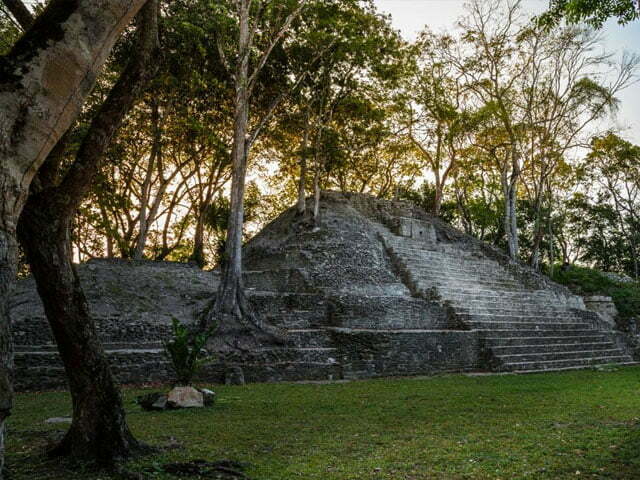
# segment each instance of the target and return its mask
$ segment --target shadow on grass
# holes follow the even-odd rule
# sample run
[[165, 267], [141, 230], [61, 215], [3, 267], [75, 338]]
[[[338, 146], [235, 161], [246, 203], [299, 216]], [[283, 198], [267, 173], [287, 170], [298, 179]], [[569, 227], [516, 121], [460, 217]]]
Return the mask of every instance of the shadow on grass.
[[611, 467], [611, 471], [615, 472], [611, 478], [625, 480], [640, 479], [640, 421], [634, 425], [630, 427], [616, 451]]

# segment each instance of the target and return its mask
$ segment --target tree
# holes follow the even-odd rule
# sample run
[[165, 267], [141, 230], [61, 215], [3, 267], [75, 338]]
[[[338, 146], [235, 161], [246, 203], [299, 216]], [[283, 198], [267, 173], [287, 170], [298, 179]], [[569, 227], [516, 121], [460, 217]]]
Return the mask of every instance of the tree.
[[[111, 0], [107, 9], [102, 2], [87, 0], [81, 3], [52, 0], [28, 31], [0, 61], [0, 164], [2, 168], [0, 175], [0, 473], [3, 462], [5, 420], [10, 414], [12, 406], [11, 366], [12, 356], [9, 321], [7, 315], [7, 301], [15, 279], [17, 253], [16, 226], [27, 198], [30, 185], [36, 173], [56, 144], [77, 116], [95, 81], [96, 75], [121, 32], [143, 4], [144, 0]], [[71, 63], [76, 67], [71, 69], [64, 67]]]
[[[615, 214], [617, 229], [622, 235], [627, 248], [631, 274], [637, 279], [640, 277], [640, 261], [638, 257], [640, 250], [640, 197], [640, 148], [612, 133], [603, 136], [594, 138], [592, 142], [592, 148], [582, 166], [586, 180], [590, 186], [589, 191], [596, 196], [599, 205], [609, 207], [609, 211]], [[607, 250], [606, 255], [611, 254]]]
[[450, 177], [455, 174], [460, 152], [470, 144], [476, 121], [463, 80], [463, 74], [457, 71], [455, 65], [446, 59], [452, 54], [448, 50], [456, 45], [449, 35], [438, 36], [427, 30], [422, 32], [417, 42], [418, 55], [414, 72], [405, 88], [408, 108], [406, 123], [406, 134], [414, 146], [417, 154], [427, 165], [433, 177], [434, 191], [433, 214], [439, 217], [445, 187]]
[[596, 29], [600, 29], [609, 18], [617, 18], [619, 25], [624, 25], [640, 18], [640, 4], [635, 0], [550, 0], [550, 6], [549, 10], [539, 17], [538, 21], [545, 26], [553, 26], [558, 24], [563, 18], [569, 23], [576, 23], [585, 22]]
[[130, 61], [93, 120], [79, 147], [75, 160], [66, 170], [61, 165], [66, 143], [64, 138], [44, 163], [31, 187], [29, 197], [19, 220], [18, 235], [33, 273], [68, 379], [73, 408], [72, 424], [61, 444], [55, 449], [54, 453], [95, 461], [100, 464], [110, 465], [138, 450], [140, 446], [128, 429], [119, 390], [100, 342], [78, 276], [72, 263], [71, 238], [71, 227], [76, 210], [89, 189], [93, 179], [101, 164], [111, 140], [119, 128], [124, 117], [141, 95], [155, 71], [151, 61], [157, 50], [157, 26], [158, 4], [157, 0], [149, 0], [139, 14], [138, 38]]
[[[216, 326], [215, 340], [222, 347], [240, 348], [242, 342], [261, 336], [264, 340], [272, 341], [277, 338], [254, 313], [244, 293], [242, 275], [242, 251], [245, 184], [248, 157], [253, 144], [290, 89], [284, 90], [274, 97], [261, 119], [251, 126], [250, 107], [258, 80], [274, 49], [282, 42], [294, 20], [300, 15], [307, 0], [288, 2], [278, 5], [248, 0], [238, 0], [234, 2], [235, 12], [226, 11], [237, 28], [237, 39], [232, 49], [235, 59], [232, 76], [235, 88], [233, 134], [231, 155], [232, 163], [232, 178], [230, 198], [230, 211], [224, 260], [221, 281], [213, 307], [203, 320], [201, 327], [206, 330]], [[224, 64], [228, 65], [225, 47], [221, 41], [219, 49]], [[297, 86], [302, 78], [293, 81], [293, 87]], [[266, 19], [268, 24], [260, 25]], [[259, 54], [254, 58], [256, 50]], [[251, 67], [252, 60], [256, 61]]]

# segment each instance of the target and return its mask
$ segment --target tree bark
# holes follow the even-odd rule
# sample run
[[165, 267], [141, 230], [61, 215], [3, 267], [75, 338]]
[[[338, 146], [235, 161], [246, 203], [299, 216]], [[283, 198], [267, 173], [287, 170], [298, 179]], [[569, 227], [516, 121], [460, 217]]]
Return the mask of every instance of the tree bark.
[[192, 262], [196, 263], [201, 270], [206, 264], [204, 253], [204, 212], [203, 210], [204, 206], [201, 206], [200, 210], [197, 215], [196, 224], [196, 229], [194, 235], [194, 245], [192, 253], [189, 259]]
[[[11, 373], [13, 366], [13, 356], [10, 325], [7, 308], [7, 304], [11, 291], [16, 272], [17, 256], [17, 246], [15, 232], [15, 219], [2, 216], [0, 220], [0, 480], [3, 478], [4, 462], [5, 421], [10, 416], [13, 403], [13, 394]], [[11, 201], [10, 193], [0, 191], [0, 198], [6, 203]]]
[[305, 119], [305, 123], [302, 144], [302, 150], [300, 158], [300, 174], [298, 184], [298, 195], [296, 211], [297, 211], [298, 215], [304, 215], [306, 208], [306, 194], [305, 190], [306, 186], [307, 166], [307, 153], [309, 129], [309, 115], [307, 114]]
[[[82, 2], [71, 2], [64, 0], [52, 0], [25, 35], [16, 43], [9, 54], [0, 58], [0, 345], [0, 454], [0, 465], [4, 464], [3, 452], [5, 421], [12, 408], [12, 387], [10, 373], [12, 366], [10, 327], [7, 311], [7, 301], [15, 279], [16, 263], [16, 225], [25, 203], [34, 176], [54, 146], [77, 117], [86, 97], [94, 85], [97, 74], [119, 35], [144, 3], [144, 0], [111, 0], [106, 9], [103, 0], [86, 0]], [[0, 480], [4, 475], [0, 467]]]
[[239, 57], [235, 73], [235, 96], [234, 127], [232, 151], [232, 176], [230, 209], [223, 272], [214, 307], [207, 317], [203, 327], [207, 329], [216, 326], [216, 337], [219, 341], [218, 347], [226, 347], [243, 350], [239, 340], [253, 331], [250, 324], [256, 320], [244, 293], [242, 274], [242, 243], [245, 181], [247, 162], [247, 143], [249, 96], [248, 86], [249, 78], [250, 34], [249, 26], [250, 4], [248, 0], [238, 1], [239, 27], [238, 47]]
[[531, 267], [538, 272], [540, 268], [541, 247], [544, 236], [544, 228], [542, 224], [542, 193], [539, 193], [536, 199], [535, 225], [534, 230], [534, 239], [530, 263]]
[[320, 201], [321, 197], [320, 180], [320, 168], [318, 164], [314, 177], [314, 206], [313, 210], [314, 228], [320, 228], [320, 221], [321, 223], [320, 214]]
[[19, 223], [19, 235], [37, 285], [67, 376], [73, 404], [73, 422], [63, 440], [51, 453], [61, 455], [68, 455], [87, 461], [94, 461], [100, 465], [109, 467], [139, 450], [140, 446], [129, 431], [119, 390], [96, 332], [80, 282], [71, 260], [70, 222], [73, 216], [60, 217], [58, 202], [46, 190], [42, 195], [30, 196]]
[[504, 224], [506, 237], [508, 246], [508, 252], [511, 259], [516, 260], [518, 257], [519, 252], [518, 243], [516, 199], [517, 195], [516, 185], [512, 182], [508, 182], [503, 185], [504, 190], [505, 202]]
[[139, 216], [139, 232], [133, 256], [134, 260], [139, 260], [143, 258], [147, 239], [149, 226], [153, 219], [147, 212], [148, 203], [151, 196], [151, 189], [153, 174], [156, 162], [158, 161], [161, 154], [161, 135], [159, 107], [157, 102], [154, 98], [152, 101], [152, 113], [151, 117], [154, 131], [152, 150], [149, 156], [148, 167], [143, 184], [141, 188], [141, 206]]
[[[93, 178], [99, 169], [106, 151], [124, 118], [144, 90], [156, 70], [149, 65], [152, 54], [157, 47], [157, 0], [149, 0], [139, 15], [137, 51], [95, 117], [78, 151], [75, 161], [60, 182], [53, 182], [55, 176], [43, 177], [48, 168], [41, 168], [18, 223], [18, 233], [37, 285], [68, 379], [73, 408], [73, 422], [61, 444], [53, 450], [55, 454], [68, 455], [105, 466], [112, 466], [141, 448], [128, 429], [119, 390], [100, 342], [78, 277], [72, 263], [71, 228], [75, 212], [90, 187]], [[50, 157], [46, 162], [56, 161]]]
[[269, 344], [283, 344], [283, 339], [277, 329], [264, 323], [254, 311], [244, 292], [242, 273], [242, 247], [245, 182], [248, 156], [250, 144], [248, 132], [250, 92], [251, 78], [256, 75], [256, 70], [249, 77], [249, 62], [251, 46], [250, 17], [251, 0], [239, 0], [237, 4], [239, 21], [238, 58], [234, 75], [235, 85], [234, 118], [234, 126], [232, 152], [232, 179], [230, 197], [230, 213], [224, 254], [221, 280], [213, 307], [203, 319], [200, 326], [203, 331], [215, 328], [215, 335], [209, 345], [217, 350], [245, 351]]

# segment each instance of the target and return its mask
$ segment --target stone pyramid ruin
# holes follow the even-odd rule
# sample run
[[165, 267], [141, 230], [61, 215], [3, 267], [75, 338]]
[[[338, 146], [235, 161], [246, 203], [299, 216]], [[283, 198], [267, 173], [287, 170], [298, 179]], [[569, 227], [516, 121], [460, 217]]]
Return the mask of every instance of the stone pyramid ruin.
[[[531, 372], [635, 363], [623, 337], [605, 317], [586, 309], [582, 298], [521, 264], [510, 261], [504, 253], [461, 232], [408, 203], [380, 200], [364, 194], [322, 193], [322, 228], [314, 230], [290, 208], [268, 225], [247, 244], [245, 251], [245, 285], [250, 299], [264, 320], [283, 329], [290, 343], [221, 358], [205, 369], [203, 379], [222, 382], [230, 367], [241, 368], [246, 381], [335, 380], [466, 371]], [[172, 318], [194, 323], [213, 298], [218, 280], [217, 271], [206, 272], [188, 265], [163, 262], [131, 262], [115, 260], [95, 260], [78, 268], [102, 339], [121, 383], [171, 380], [171, 373], [160, 342], [169, 335]], [[30, 390], [64, 386], [64, 375], [32, 278], [20, 281], [11, 306], [16, 348], [16, 382], [19, 389]]]

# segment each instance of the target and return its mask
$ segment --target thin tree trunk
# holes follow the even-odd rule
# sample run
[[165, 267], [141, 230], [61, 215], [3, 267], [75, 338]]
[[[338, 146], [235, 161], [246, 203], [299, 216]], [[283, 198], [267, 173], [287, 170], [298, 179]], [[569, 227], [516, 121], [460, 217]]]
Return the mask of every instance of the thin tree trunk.
[[540, 268], [540, 254], [542, 241], [544, 237], [544, 232], [542, 224], [541, 212], [542, 200], [542, 196], [541, 192], [536, 200], [535, 226], [534, 229], [534, 239], [530, 263], [531, 267], [538, 272]]
[[314, 224], [315, 228], [320, 228], [320, 221], [321, 223], [320, 214], [320, 202], [321, 198], [320, 179], [320, 168], [318, 164], [315, 172], [313, 186], [314, 184], [314, 203], [313, 214]]
[[139, 233], [133, 256], [134, 260], [139, 260], [143, 258], [148, 232], [149, 225], [152, 220], [147, 213], [148, 202], [151, 195], [151, 188], [155, 164], [160, 154], [160, 149], [161, 135], [159, 110], [157, 100], [152, 100], [152, 122], [154, 129], [154, 133], [152, 150], [149, 157], [148, 168], [141, 189], [141, 206], [139, 216]]
[[203, 208], [202, 205], [197, 217], [196, 224], [196, 228], [194, 236], [194, 247], [191, 255], [189, 259], [192, 262], [196, 263], [201, 270], [206, 264], [204, 253], [204, 215]]
[[439, 182], [437, 182], [435, 186], [435, 196], [433, 210], [433, 215], [439, 218], [441, 209], [443, 194], [443, 185]]
[[241, 350], [253, 349], [260, 345], [277, 338], [257, 316], [253, 310], [244, 292], [242, 273], [242, 247], [245, 183], [247, 163], [247, 141], [249, 98], [248, 83], [250, 39], [249, 22], [250, 0], [239, 0], [239, 58], [235, 74], [236, 91], [235, 96], [234, 130], [232, 152], [232, 174], [230, 212], [221, 280], [213, 307], [201, 324], [201, 329], [208, 330], [215, 326], [216, 334], [212, 341], [214, 348], [220, 350]]
[[309, 117], [307, 113], [305, 120], [305, 124], [302, 145], [302, 150], [300, 158], [300, 175], [298, 185], [297, 214], [304, 215], [306, 208], [306, 191], [305, 193], [307, 170], [307, 153], [309, 129]]

